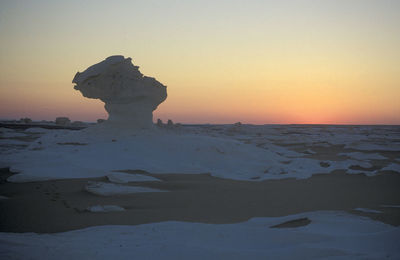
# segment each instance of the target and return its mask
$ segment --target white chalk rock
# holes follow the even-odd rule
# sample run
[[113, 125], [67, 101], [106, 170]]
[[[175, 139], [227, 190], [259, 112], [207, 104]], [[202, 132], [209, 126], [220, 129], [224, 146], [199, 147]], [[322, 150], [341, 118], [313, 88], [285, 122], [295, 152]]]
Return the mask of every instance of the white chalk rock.
[[57, 117], [55, 121], [56, 124], [59, 125], [69, 125], [71, 122], [69, 118], [67, 117]]
[[87, 210], [94, 213], [99, 213], [114, 212], [118, 212], [125, 211], [125, 209], [124, 208], [117, 205], [96, 205], [94, 206], [88, 207]]
[[159, 181], [160, 181], [160, 179], [150, 176], [139, 174], [131, 174], [119, 172], [113, 172], [115, 173], [110, 173], [110, 174], [106, 176], [110, 182], [115, 183], [119, 183], [140, 182]]
[[167, 122], [167, 126], [168, 128], [172, 128], [174, 125], [173, 121], [169, 119]]
[[72, 82], [76, 84], [74, 88], [80, 91], [84, 97], [102, 100], [105, 104], [105, 108], [109, 115], [109, 117], [106, 123], [110, 125], [121, 126], [132, 128], [152, 128], [154, 125], [152, 121], [152, 112], [166, 99], [167, 95], [166, 87], [154, 78], [145, 76], [139, 72], [139, 67], [133, 65], [130, 58], [124, 58], [124, 56], [111, 56], [101, 62], [90, 67], [81, 73], [77, 73]]
[[71, 123], [71, 126], [78, 127], [83, 127], [87, 125], [83, 122], [81, 121], [80, 121], [75, 121]]
[[161, 119], [157, 119], [157, 126], [159, 127], [163, 127], [164, 125]]
[[32, 123], [32, 120], [29, 118], [21, 118], [20, 121], [20, 123], [28, 124]]

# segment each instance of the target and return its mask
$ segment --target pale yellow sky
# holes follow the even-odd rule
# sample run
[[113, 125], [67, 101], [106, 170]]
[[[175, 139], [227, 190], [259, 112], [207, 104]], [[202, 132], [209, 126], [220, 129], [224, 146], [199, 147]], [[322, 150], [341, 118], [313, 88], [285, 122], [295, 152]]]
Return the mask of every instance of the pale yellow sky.
[[24, 1], [0, 1], [0, 118], [30, 117], [34, 119], [53, 119], [57, 116], [68, 116], [73, 120], [93, 121], [106, 115], [100, 101], [83, 98], [73, 87], [71, 80], [77, 71], [81, 71], [109, 56], [119, 54], [132, 58], [143, 74], [154, 77], [168, 87], [168, 98], [155, 113], [155, 118], [170, 119], [185, 123], [232, 123], [237, 121], [260, 124], [271, 123], [396, 124], [400, 124], [400, 15], [400, 1], [328, 1], [292, 1]]

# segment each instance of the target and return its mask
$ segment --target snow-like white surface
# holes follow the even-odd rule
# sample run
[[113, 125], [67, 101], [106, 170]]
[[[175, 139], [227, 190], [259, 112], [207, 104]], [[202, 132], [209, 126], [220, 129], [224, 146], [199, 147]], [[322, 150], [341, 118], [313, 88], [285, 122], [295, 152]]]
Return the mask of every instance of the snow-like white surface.
[[383, 168], [382, 170], [391, 171], [393, 171], [400, 172], [400, 164], [393, 163]]
[[126, 173], [120, 172], [113, 172], [115, 173], [111, 173], [106, 176], [109, 181], [115, 183], [120, 183], [139, 182], [157, 181], [161, 181], [159, 179], [154, 177], [141, 174]]
[[27, 145], [30, 143], [26, 143], [28, 142], [12, 139], [0, 139], [0, 146], [7, 145]]
[[[373, 175], [382, 170], [400, 171], [399, 159], [393, 158], [393, 151], [400, 151], [400, 135], [397, 127], [285, 126], [256, 126], [236, 124], [232, 125], [212, 125], [182, 126], [169, 129], [165, 128], [146, 132], [109, 129], [100, 125], [80, 131], [34, 129], [26, 134], [38, 134], [40, 138], [29, 143], [5, 138], [0, 140], [0, 167], [10, 166], [12, 171], [20, 172], [10, 177], [8, 181], [21, 182], [69, 178], [81, 178], [106, 176], [111, 183], [91, 182], [85, 188], [96, 195], [108, 196], [140, 192], [159, 192], [160, 190], [127, 185], [128, 182], [159, 181], [150, 176], [117, 172], [123, 170], [142, 170], [152, 173], [210, 173], [214, 176], [240, 180], [257, 180], [288, 178], [306, 178], [317, 173], [329, 173], [340, 168], [348, 173], [362, 173]], [[224, 225], [211, 225], [195, 223], [167, 222], [136, 226], [103, 226], [51, 235], [27, 233], [23, 234], [0, 233], [0, 258], [9, 259], [133, 259], [322, 259], [400, 259], [400, 250], [398, 244], [400, 237], [400, 229], [360, 217], [338, 212], [316, 212], [276, 218], [258, 218], [243, 223]], [[307, 216], [313, 222], [305, 227], [278, 229], [269, 227], [291, 220]], [[87, 209], [93, 212], [106, 212], [123, 207], [115, 205], [95, 205]], [[322, 148], [332, 154], [331, 160], [325, 155], [318, 160]], [[19, 131], [0, 129], [11, 138]], [[356, 210], [379, 214], [376, 210], [357, 208]], [[382, 205], [382, 207], [400, 207], [399, 205]]]
[[[25, 149], [10, 150], [9, 145], [15, 144], [16, 140], [2, 139], [6, 144], [0, 160], [0, 165], [10, 166], [12, 171], [19, 173], [7, 179], [12, 182], [22, 182], [69, 178], [85, 178], [107, 176], [113, 171], [128, 170], [142, 170], [152, 173], [210, 173], [214, 176], [240, 180], [258, 180], [289, 178], [307, 178], [317, 173], [328, 173], [340, 169], [345, 170], [349, 173], [364, 173], [368, 175], [375, 175], [381, 169], [373, 168], [370, 159], [385, 161], [383, 170], [399, 171], [399, 165], [389, 163], [387, 158], [375, 152], [342, 152], [336, 155], [346, 155], [352, 158], [344, 160], [321, 160], [309, 158], [310, 154], [316, 155], [312, 148], [303, 149], [304, 153], [295, 151], [290, 147], [297, 144], [303, 147], [317, 147], [321, 144], [345, 145], [355, 140], [359, 143], [371, 141], [363, 135], [353, 133], [351, 128], [337, 129], [333, 127], [321, 129], [308, 127], [304, 129], [290, 126], [235, 126], [235, 132], [228, 126], [190, 126], [171, 129], [155, 129], [150, 131], [134, 132], [98, 125], [81, 131], [53, 130], [46, 133], [32, 143], [18, 141], [18, 144], [31, 144]], [[397, 146], [396, 141], [399, 137], [393, 129], [377, 128], [369, 131], [380, 137], [379, 142], [391, 151]], [[364, 169], [353, 170], [350, 166], [359, 166]], [[285, 135], [286, 131], [295, 133]], [[287, 146], [281, 144], [292, 144]]]
[[103, 196], [109, 196], [120, 195], [136, 193], [153, 192], [165, 192], [162, 190], [144, 187], [132, 186], [128, 186], [119, 184], [100, 182], [89, 181], [87, 185], [85, 186], [85, 190], [93, 194]]
[[81, 73], [78, 72], [75, 77], [74, 80], [76, 83], [80, 83], [92, 77], [94, 77], [98, 76], [102, 73], [103, 73], [110, 67], [111, 67], [116, 64], [124, 62], [125, 58], [123, 56], [119, 55], [114, 55], [116, 56], [111, 56], [107, 58], [103, 61], [91, 66]]
[[355, 210], [367, 213], [375, 213], [379, 214], [383, 212], [381, 211], [376, 210], [365, 208], [356, 208], [353, 210]]
[[94, 206], [88, 207], [87, 210], [94, 213], [101, 213], [112, 212], [116, 212], [125, 211], [125, 209], [124, 208], [117, 205], [96, 205]]
[[[167, 222], [148, 224], [136, 226], [102, 226], [56, 234], [12, 233], [0, 233], [0, 248], [1, 256], [5, 259], [133, 259], [400, 259], [400, 248], [398, 244], [400, 237], [400, 228], [391, 226], [362, 217], [339, 212], [311, 212], [290, 216], [274, 218], [255, 218], [243, 223], [231, 224], [208, 224], [177, 222]], [[296, 228], [270, 228], [271, 226], [302, 217], [307, 217], [312, 221], [309, 225]]]
[[306, 149], [304, 152], [304, 153], [309, 154], [316, 154], [316, 152], [311, 149]]
[[0, 137], [3, 138], [11, 138], [22, 137], [26, 137], [27, 135], [23, 133], [19, 132], [10, 131], [6, 131], [4, 132], [0, 132]]
[[54, 131], [59, 131], [55, 129], [49, 129], [38, 127], [31, 127], [33, 128], [28, 128], [24, 131], [25, 133], [34, 134], [39, 134], [48, 133]]

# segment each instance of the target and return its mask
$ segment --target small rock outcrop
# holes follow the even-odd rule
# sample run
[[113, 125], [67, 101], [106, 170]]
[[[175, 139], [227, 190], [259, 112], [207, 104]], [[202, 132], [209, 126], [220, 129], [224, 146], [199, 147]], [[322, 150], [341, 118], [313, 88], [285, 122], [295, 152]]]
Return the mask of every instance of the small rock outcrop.
[[21, 118], [19, 122], [24, 124], [28, 124], [32, 123], [32, 120], [29, 118]]
[[163, 127], [164, 125], [161, 119], [157, 119], [157, 126], [159, 127]]
[[62, 126], [69, 125], [71, 123], [70, 119], [67, 117], [57, 117], [55, 121], [56, 124], [59, 125], [64, 125]]

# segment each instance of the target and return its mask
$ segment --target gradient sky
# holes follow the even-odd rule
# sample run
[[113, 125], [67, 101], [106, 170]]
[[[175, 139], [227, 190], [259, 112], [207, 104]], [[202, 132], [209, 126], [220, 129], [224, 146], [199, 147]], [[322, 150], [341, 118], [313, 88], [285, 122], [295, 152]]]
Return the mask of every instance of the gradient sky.
[[72, 79], [75, 73], [112, 55], [120, 54], [132, 58], [143, 74], [154, 77], [168, 87], [168, 98], [157, 110], [154, 117], [185, 123], [233, 123], [238, 121], [257, 124], [274, 123], [381, 124], [400, 124], [400, 1], [375, 0], [294, 1], [152, 1], [8, 1], [0, 0], [0, 118], [14, 118], [29, 117], [35, 120], [46, 119], [54, 120], [56, 116], [67, 116], [74, 120], [94, 121], [106, 117], [102, 102], [85, 98], [73, 88]]

